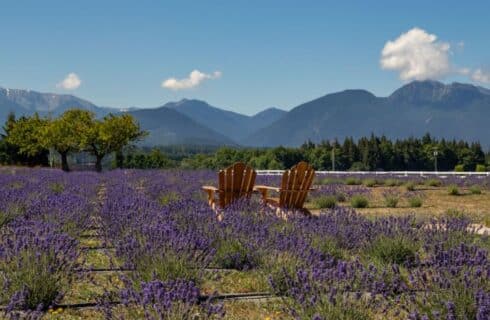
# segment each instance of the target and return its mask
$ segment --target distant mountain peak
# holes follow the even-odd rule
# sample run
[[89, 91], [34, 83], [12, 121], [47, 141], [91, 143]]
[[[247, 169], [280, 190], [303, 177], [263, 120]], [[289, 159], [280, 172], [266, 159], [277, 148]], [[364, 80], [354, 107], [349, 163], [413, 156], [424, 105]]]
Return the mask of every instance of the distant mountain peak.
[[286, 113], [287, 111], [281, 109], [276, 107], [270, 107], [258, 112], [251, 117], [255, 117], [267, 114], [280, 113]]
[[415, 104], [439, 103], [444, 104], [462, 104], [478, 98], [485, 94], [486, 95], [490, 94], [490, 92], [484, 88], [480, 88], [471, 84], [469, 84], [454, 82], [450, 84], [445, 84], [439, 81], [427, 80], [422, 81], [413, 81], [403, 86], [392, 93], [389, 97], [391, 101]]

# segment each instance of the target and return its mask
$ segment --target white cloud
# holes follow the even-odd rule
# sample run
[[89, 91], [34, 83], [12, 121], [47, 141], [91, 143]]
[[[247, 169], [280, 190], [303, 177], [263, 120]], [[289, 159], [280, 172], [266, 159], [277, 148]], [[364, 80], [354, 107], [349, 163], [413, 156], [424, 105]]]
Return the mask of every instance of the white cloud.
[[414, 28], [400, 35], [397, 39], [387, 42], [382, 50], [380, 64], [383, 69], [398, 71], [400, 79], [405, 80], [418, 80], [435, 79], [440, 78], [454, 71], [449, 60], [450, 46], [447, 42], [438, 41], [436, 35], [427, 33], [424, 29]]
[[162, 82], [161, 87], [173, 90], [189, 89], [200, 85], [203, 81], [208, 80], [220, 78], [222, 74], [220, 71], [216, 71], [210, 74], [203, 73], [198, 70], [193, 70], [187, 78], [180, 79], [172, 78], [167, 79]]
[[55, 87], [60, 88], [66, 90], [72, 90], [76, 89], [81, 85], [81, 81], [79, 77], [76, 73], [69, 73], [64, 79], [63, 81], [59, 82]]
[[484, 83], [490, 83], [490, 71], [486, 71], [481, 69], [482, 68], [477, 68], [471, 75], [471, 79], [474, 81]]

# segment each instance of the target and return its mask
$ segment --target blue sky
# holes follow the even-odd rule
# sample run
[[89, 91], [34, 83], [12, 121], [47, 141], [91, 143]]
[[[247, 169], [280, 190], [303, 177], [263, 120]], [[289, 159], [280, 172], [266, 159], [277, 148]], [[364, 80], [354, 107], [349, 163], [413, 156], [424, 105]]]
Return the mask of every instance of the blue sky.
[[[205, 100], [216, 106], [248, 114], [273, 106], [288, 109], [324, 94], [348, 88], [363, 88], [381, 96], [387, 95], [404, 83], [413, 79], [435, 78], [448, 82], [455, 81], [470, 82], [488, 87], [490, 59], [489, 20], [490, 1], [356, 1], [169, 1], [49, 1], [3, 1], [0, 8], [0, 87], [23, 88], [46, 92], [69, 93], [89, 100], [98, 105], [120, 107], [154, 107], [186, 97]], [[384, 69], [380, 61], [386, 42], [398, 40], [387, 58]], [[414, 57], [419, 44], [430, 58], [420, 62], [420, 54]], [[399, 36], [415, 28], [420, 32], [411, 33], [400, 41]], [[192, 78], [182, 82], [194, 70], [199, 70]], [[432, 63], [438, 59], [442, 59], [441, 65]]]

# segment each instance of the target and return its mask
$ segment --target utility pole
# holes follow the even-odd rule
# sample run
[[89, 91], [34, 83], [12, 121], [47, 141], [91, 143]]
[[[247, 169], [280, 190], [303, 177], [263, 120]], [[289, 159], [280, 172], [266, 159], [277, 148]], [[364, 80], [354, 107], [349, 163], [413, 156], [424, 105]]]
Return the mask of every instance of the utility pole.
[[335, 171], [335, 140], [332, 140], [332, 171]]
[[[49, 150], [49, 154], [48, 156], [50, 167], [53, 168], [54, 162], [54, 151], [53, 147], [50, 147]], [[50, 122], [52, 119], [52, 113], [51, 106], [49, 106], [48, 113], [48, 118]]]
[[438, 150], [436, 148], [436, 151], [435, 149], [433, 153], [434, 157], [434, 164], [435, 172], [438, 172], [437, 158], [438, 154]]

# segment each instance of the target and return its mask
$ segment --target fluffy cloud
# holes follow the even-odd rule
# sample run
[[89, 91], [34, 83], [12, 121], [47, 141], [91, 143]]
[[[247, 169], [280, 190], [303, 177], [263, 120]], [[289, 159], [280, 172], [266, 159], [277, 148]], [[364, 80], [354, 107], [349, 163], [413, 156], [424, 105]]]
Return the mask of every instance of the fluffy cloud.
[[380, 64], [383, 69], [398, 71], [399, 75], [402, 80], [416, 80], [435, 79], [443, 77], [453, 71], [449, 59], [450, 47], [449, 43], [438, 41], [436, 35], [430, 34], [424, 30], [419, 28], [414, 28], [400, 35], [397, 39], [387, 42], [382, 50]]
[[211, 74], [202, 73], [198, 70], [193, 70], [187, 78], [180, 79], [172, 78], [167, 79], [162, 82], [161, 87], [173, 90], [177, 90], [188, 89], [193, 88], [201, 84], [203, 81], [208, 80], [220, 78], [222, 74], [220, 71], [216, 71]]
[[69, 73], [64, 79], [55, 86], [59, 88], [66, 90], [72, 90], [76, 89], [81, 85], [81, 81], [79, 77], [76, 73]]
[[474, 81], [484, 83], [490, 83], [490, 71], [485, 71], [479, 68], [478, 67], [471, 75], [471, 79]]

